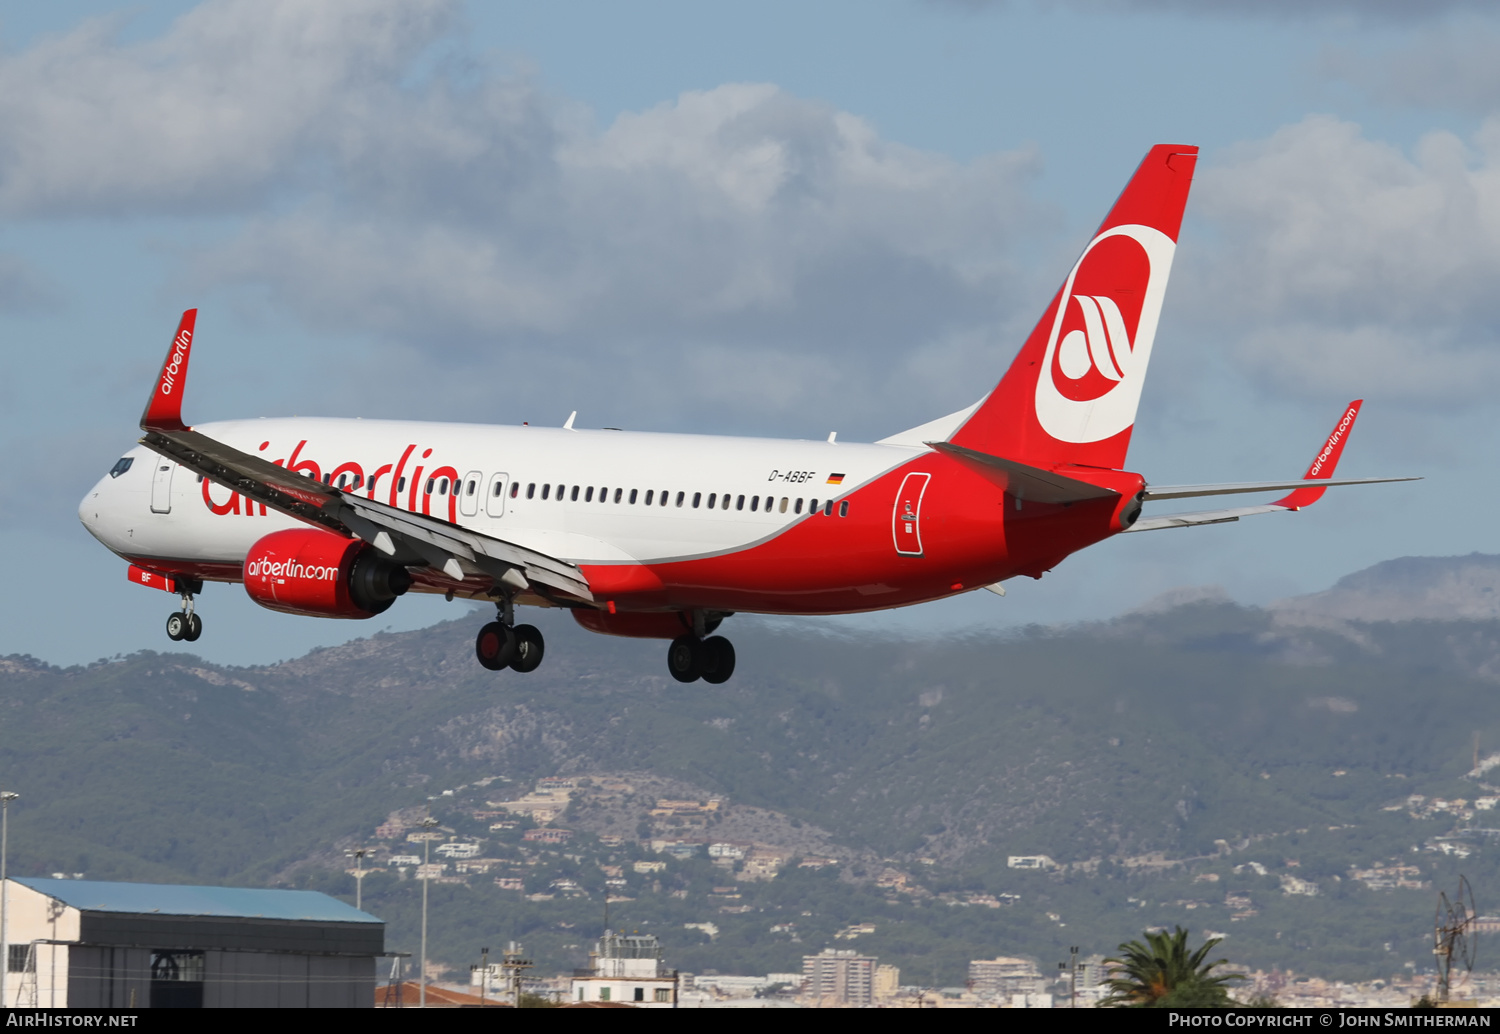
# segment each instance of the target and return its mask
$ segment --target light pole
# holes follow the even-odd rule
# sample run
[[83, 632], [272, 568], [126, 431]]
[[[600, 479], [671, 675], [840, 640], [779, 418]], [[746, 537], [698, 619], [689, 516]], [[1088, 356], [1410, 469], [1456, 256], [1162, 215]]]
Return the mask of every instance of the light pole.
[[362, 910], [362, 881], [365, 874], [362, 865], [363, 858], [367, 852], [366, 848], [361, 847], [351, 852], [346, 852], [346, 857], [352, 855], [356, 861], [356, 870], [355, 874], [356, 882], [356, 910]]
[[11, 791], [0, 791], [0, 1008], [4, 1008], [6, 1004], [5, 988], [9, 978], [9, 949], [7, 919], [8, 887], [7, 876], [8, 828], [8, 805], [19, 798], [19, 794]]
[[430, 860], [431, 829], [438, 824], [436, 820], [429, 817], [421, 822], [424, 832], [424, 864], [421, 877], [422, 881], [421, 953], [419, 979], [419, 1008], [426, 1008], [426, 967], [428, 911], [428, 887], [430, 880], [430, 871], [428, 867]]

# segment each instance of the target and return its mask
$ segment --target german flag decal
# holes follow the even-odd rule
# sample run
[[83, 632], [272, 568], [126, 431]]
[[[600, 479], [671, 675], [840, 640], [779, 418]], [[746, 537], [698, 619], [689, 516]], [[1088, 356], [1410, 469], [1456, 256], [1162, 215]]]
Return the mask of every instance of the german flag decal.
[[826, 484], [831, 485], [841, 485], [845, 475], [842, 473], [832, 473], [827, 479]]

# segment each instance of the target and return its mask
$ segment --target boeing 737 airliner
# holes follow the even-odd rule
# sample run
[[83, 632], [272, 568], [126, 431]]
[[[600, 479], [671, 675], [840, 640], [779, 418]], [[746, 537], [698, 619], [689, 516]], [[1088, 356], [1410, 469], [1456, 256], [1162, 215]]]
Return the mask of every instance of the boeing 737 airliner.
[[[1215, 523], [1307, 506], [1329, 486], [1358, 483], [1332, 477], [1360, 404], [1351, 403], [1302, 480], [1163, 487], [1123, 468], [1197, 154], [1195, 147], [1161, 145], [1149, 152], [995, 389], [968, 409], [870, 444], [697, 436], [560, 428], [342, 419], [259, 419], [186, 426], [181, 409], [197, 312], [185, 311], [141, 421], [144, 436], [81, 501], [80, 518], [92, 534], [127, 562], [131, 580], [181, 595], [166, 627], [172, 640], [197, 640], [203, 627], [194, 602], [205, 581], [242, 582], [253, 601], [272, 609], [317, 617], [369, 618], [410, 590], [494, 602], [498, 613], [476, 636], [477, 660], [487, 668], [532, 671], [543, 660], [543, 638], [535, 626], [516, 623], [516, 605], [564, 607], [588, 630], [669, 640], [668, 669], [679, 681], [725, 682], [736, 667], [733, 646], [714, 630], [733, 613], [835, 614], [899, 607], [1045, 574], [1072, 553], [1116, 534]], [[1291, 490], [1273, 503], [1142, 518], [1148, 501]]]

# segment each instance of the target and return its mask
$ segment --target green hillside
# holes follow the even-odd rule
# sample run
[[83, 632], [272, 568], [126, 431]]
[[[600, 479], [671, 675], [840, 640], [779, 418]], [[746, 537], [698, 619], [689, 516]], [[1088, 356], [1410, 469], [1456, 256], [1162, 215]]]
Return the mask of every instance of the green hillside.
[[[1497, 622], [1404, 622], [1301, 628], [1257, 610], [1216, 603], [1086, 627], [920, 642], [789, 634], [736, 618], [740, 671], [728, 686], [680, 685], [664, 675], [661, 644], [597, 638], [550, 614], [548, 662], [533, 676], [493, 675], [471, 661], [472, 619], [357, 642], [266, 669], [228, 669], [153, 653], [64, 670], [13, 657], [0, 669], [0, 775], [24, 797], [11, 813], [13, 873], [84, 872], [89, 878], [309, 885], [353, 895], [341, 855], [396, 809], [429, 807], [455, 836], [470, 836], [535, 893], [562, 879], [578, 888], [533, 902], [483, 876], [433, 887], [435, 956], [462, 968], [480, 949], [519, 935], [545, 966], [579, 962], [603, 920], [603, 864], [628, 873], [615, 921], [661, 932], [678, 967], [741, 972], [800, 969], [800, 955], [835, 943], [877, 953], [921, 982], [961, 983], [967, 959], [1004, 954], [1065, 957], [1068, 944], [1104, 952], [1150, 925], [1179, 923], [1229, 934], [1225, 949], [1239, 966], [1279, 966], [1334, 976], [1380, 976], [1431, 960], [1425, 940], [1437, 891], [1467, 872], [1484, 908], [1500, 911], [1500, 877], [1484, 826], [1500, 824], [1471, 802], [1494, 792], [1466, 776], [1476, 750], [1500, 749]], [[544, 776], [642, 773], [726, 802], [722, 829], [762, 829], [748, 838], [786, 846], [789, 857], [833, 851], [839, 864], [814, 871], [787, 864], [773, 881], [742, 881], [703, 858], [675, 861], [650, 881], [634, 875], [633, 862], [654, 859], [644, 790], [608, 820], [582, 797], [556, 825], [576, 829], [570, 845], [541, 848], [475, 819], [497, 786], [518, 794]], [[366, 881], [367, 905], [390, 921], [393, 946], [412, 949], [417, 882], [383, 873]], [[1371, 890], [1350, 873], [1399, 858], [1413, 886]], [[1007, 867], [1009, 855], [1049, 855], [1061, 868], [1037, 873]], [[1468, 801], [1467, 810], [1403, 804], [1411, 794]], [[832, 940], [841, 927], [875, 923], [855, 944]], [[1288, 877], [1317, 887], [1317, 897], [1286, 893]], [[885, 869], [904, 874], [903, 886], [875, 886]], [[620, 845], [598, 840], [607, 828], [631, 833]], [[682, 927], [712, 921], [717, 937]]]

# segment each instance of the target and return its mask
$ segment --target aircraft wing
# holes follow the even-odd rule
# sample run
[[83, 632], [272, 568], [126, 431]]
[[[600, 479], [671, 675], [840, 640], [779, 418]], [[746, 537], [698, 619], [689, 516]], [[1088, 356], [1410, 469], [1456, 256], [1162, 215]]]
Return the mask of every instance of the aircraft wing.
[[470, 576], [485, 576], [518, 590], [531, 590], [548, 599], [557, 594], [588, 603], [594, 600], [584, 577], [574, 564], [513, 543], [468, 529], [430, 515], [409, 512], [315, 481], [192, 430], [181, 422], [181, 401], [197, 310], [186, 311], [140, 424], [144, 434], [139, 442], [216, 483], [306, 523], [363, 540], [401, 564], [431, 566], [458, 582]]
[[1362, 399], [1351, 402], [1302, 479], [1289, 481], [1146, 487], [1144, 497], [1147, 501], [1294, 489], [1289, 494], [1274, 502], [1264, 505], [1182, 513], [1140, 518], [1126, 531], [1133, 532], [1233, 522], [1243, 517], [1265, 513], [1295, 511], [1318, 501], [1328, 487], [1419, 480], [1415, 477], [1348, 479], [1332, 478], [1362, 403]]

